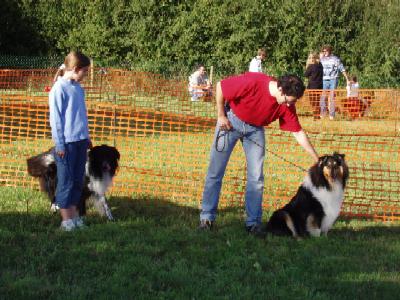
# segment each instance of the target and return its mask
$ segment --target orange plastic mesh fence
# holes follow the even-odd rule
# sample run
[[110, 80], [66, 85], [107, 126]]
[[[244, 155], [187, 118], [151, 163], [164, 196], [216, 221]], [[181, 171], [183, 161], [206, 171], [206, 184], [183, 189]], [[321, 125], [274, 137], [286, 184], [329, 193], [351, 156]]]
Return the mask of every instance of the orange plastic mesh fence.
[[[83, 83], [86, 93], [91, 135], [94, 145], [105, 143], [117, 146], [121, 154], [120, 169], [110, 192], [113, 196], [145, 197], [178, 203], [184, 205], [199, 206], [212, 142], [216, 115], [214, 100], [206, 99], [193, 102], [188, 94], [187, 79], [169, 79], [156, 74], [112, 69], [93, 69]], [[346, 98], [346, 90], [335, 90], [336, 119], [320, 118], [319, 114], [320, 90], [309, 90], [296, 106], [303, 127], [308, 133], [317, 150], [321, 155], [337, 151], [345, 153], [351, 172], [342, 213], [351, 217], [366, 217], [387, 220], [400, 220], [400, 154], [399, 128], [400, 94], [398, 90], [390, 89], [360, 90], [357, 98]], [[40, 70], [0, 70], [0, 184], [4, 186], [23, 186], [38, 189], [38, 183], [26, 173], [26, 158], [46, 150], [52, 146], [48, 117], [48, 93], [45, 86], [50, 86], [56, 69]], [[264, 207], [272, 209], [281, 206], [293, 196], [304, 175], [302, 168], [308, 168], [312, 162], [290, 134], [279, 130], [276, 122], [266, 129], [267, 149], [265, 167]], [[245, 159], [241, 147], [237, 145], [229, 163], [220, 200], [220, 206], [243, 205], [245, 185]]]

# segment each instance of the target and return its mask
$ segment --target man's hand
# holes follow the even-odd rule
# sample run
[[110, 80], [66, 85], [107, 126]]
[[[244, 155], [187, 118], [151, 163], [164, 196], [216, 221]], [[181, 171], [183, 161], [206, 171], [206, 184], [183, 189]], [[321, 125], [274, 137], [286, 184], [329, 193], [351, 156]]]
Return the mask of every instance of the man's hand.
[[219, 116], [217, 122], [218, 125], [221, 130], [228, 131], [232, 128], [232, 126], [230, 122], [226, 116]]
[[293, 132], [293, 134], [299, 144], [300, 145], [309, 153], [314, 160], [316, 162], [318, 162], [319, 158], [319, 157], [314, 148], [310, 142], [307, 136], [303, 130], [301, 130], [297, 132]]

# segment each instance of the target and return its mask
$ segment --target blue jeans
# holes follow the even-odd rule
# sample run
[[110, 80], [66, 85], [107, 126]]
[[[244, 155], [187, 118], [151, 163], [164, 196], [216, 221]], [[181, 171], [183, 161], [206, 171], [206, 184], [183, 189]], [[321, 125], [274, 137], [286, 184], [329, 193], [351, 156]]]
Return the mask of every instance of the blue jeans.
[[228, 110], [227, 116], [233, 127], [230, 131], [219, 131], [218, 124], [215, 131], [214, 142], [212, 146], [210, 157], [210, 161], [206, 178], [202, 202], [202, 209], [200, 215], [200, 219], [214, 221], [216, 217], [223, 177], [231, 154], [238, 140], [242, 140], [242, 145], [245, 152], [247, 167], [247, 180], [245, 198], [246, 211], [247, 217], [246, 222], [246, 226], [250, 226], [256, 224], [261, 224], [262, 216], [262, 201], [264, 182], [263, 168], [265, 153], [265, 136], [264, 127], [258, 127], [250, 125], [242, 121], [234, 114], [232, 110]]
[[72, 206], [77, 206], [80, 200], [82, 192], [85, 172], [85, 166], [87, 159], [88, 140], [83, 140], [65, 144], [65, 154], [63, 158], [54, 153], [57, 169], [57, 177], [56, 200], [57, 205], [62, 209], [66, 209]]
[[334, 91], [337, 87], [338, 83], [337, 79], [330, 79], [326, 80], [323, 80], [323, 91], [320, 100], [320, 108], [321, 116], [325, 116], [327, 111], [326, 102], [326, 91], [329, 90], [329, 99], [330, 97], [329, 106], [329, 116], [334, 117], [335, 115], [335, 108]]

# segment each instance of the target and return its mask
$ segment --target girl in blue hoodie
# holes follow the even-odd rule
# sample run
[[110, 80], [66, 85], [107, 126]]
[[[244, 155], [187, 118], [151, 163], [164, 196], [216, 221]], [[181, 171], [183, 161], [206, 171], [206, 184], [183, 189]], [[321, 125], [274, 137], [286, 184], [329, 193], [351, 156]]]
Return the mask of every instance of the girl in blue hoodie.
[[65, 67], [63, 76], [58, 78], [51, 90], [49, 96], [50, 123], [53, 140], [55, 144], [54, 156], [56, 161], [57, 169], [57, 177], [56, 202], [59, 207], [62, 220], [60, 228], [65, 231], [70, 231], [84, 226], [83, 221], [79, 216], [77, 208], [82, 193], [87, 155], [87, 149], [91, 147], [91, 142], [89, 136], [87, 111], [85, 101], [85, 94], [80, 82], [86, 77], [90, 63], [90, 59], [82, 53], [73, 51], [66, 56], [64, 63]]

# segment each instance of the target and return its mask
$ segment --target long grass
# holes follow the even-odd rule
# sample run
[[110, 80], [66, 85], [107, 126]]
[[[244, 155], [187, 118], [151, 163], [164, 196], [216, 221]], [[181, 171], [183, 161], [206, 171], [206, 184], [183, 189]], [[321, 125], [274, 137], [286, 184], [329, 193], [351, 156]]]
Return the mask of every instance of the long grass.
[[213, 232], [199, 232], [196, 228], [198, 224], [198, 209], [188, 206], [178, 206], [163, 199], [128, 197], [111, 197], [110, 202], [116, 221], [111, 223], [99, 217], [91, 209], [87, 217], [88, 229], [67, 233], [59, 231], [59, 217], [48, 212], [48, 203], [41, 193], [35, 190], [0, 187], [0, 299], [243, 299], [397, 299], [400, 286], [399, 263], [400, 259], [400, 223], [388, 225], [366, 221], [339, 221], [327, 237], [300, 240], [269, 236], [265, 239], [257, 239], [244, 232], [244, 213], [242, 208], [220, 210], [217, 222], [217, 230]]

